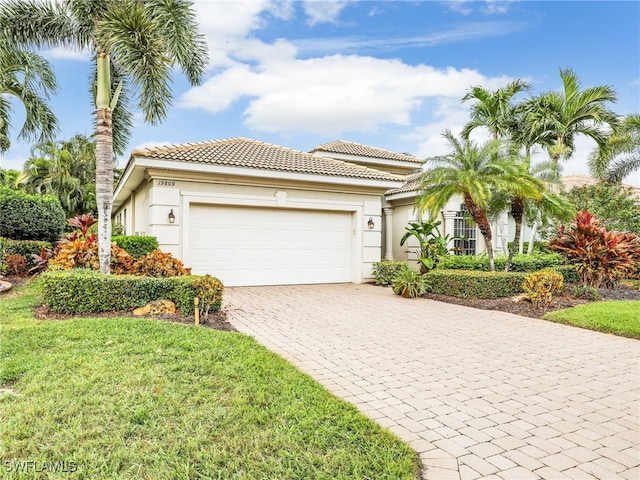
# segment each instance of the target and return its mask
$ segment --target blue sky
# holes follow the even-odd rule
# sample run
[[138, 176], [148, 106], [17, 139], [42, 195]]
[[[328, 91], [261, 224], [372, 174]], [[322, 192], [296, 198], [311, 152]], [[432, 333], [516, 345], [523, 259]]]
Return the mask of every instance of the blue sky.
[[[191, 89], [177, 72], [174, 84], [174, 103], [168, 120], [159, 126], [145, 125], [139, 112], [134, 119], [136, 127], [126, 155], [118, 161], [123, 167], [133, 147], [194, 142], [241, 136], [306, 151], [321, 143], [341, 139], [424, 157], [447, 152], [441, 133], [447, 128], [457, 133], [469, 118], [469, 106], [459, 100], [474, 85], [495, 89], [518, 77], [533, 84], [532, 94], [560, 89], [559, 68], [571, 67], [585, 86], [612, 85], [619, 97], [612, 109], [620, 114], [640, 113], [640, 2], [634, 1], [355, 1], [203, 1], [194, 2], [202, 32], [207, 36], [211, 60], [203, 86]], [[61, 124], [60, 139], [92, 132], [91, 100], [88, 91], [89, 60], [86, 54], [56, 50], [44, 53], [54, 64], [61, 89], [52, 102]], [[564, 174], [587, 173], [585, 159], [595, 145], [588, 139], [578, 139], [575, 157], [564, 164]], [[20, 169], [31, 147], [14, 139], [11, 150], [2, 159], [2, 167]], [[640, 187], [640, 172], [626, 180]], [[16, 103], [14, 123], [21, 122], [21, 108]]]

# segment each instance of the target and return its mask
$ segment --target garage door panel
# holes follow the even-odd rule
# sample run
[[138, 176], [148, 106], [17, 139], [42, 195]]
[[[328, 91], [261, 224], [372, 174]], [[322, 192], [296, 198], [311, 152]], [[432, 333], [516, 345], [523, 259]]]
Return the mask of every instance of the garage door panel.
[[309, 283], [348, 282], [352, 280], [352, 216], [350, 212], [344, 212], [196, 205], [192, 205], [190, 212], [190, 263], [195, 274], [209, 273], [218, 277], [227, 285], [263, 285]]

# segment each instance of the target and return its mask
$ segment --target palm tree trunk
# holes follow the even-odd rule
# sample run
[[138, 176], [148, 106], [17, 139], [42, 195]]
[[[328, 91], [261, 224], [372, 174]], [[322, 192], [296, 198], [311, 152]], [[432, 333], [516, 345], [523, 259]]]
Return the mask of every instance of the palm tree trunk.
[[111, 217], [113, 197], [113, 174], [111, 110], [107, 108], [97, 111], [96, 152], [96, 198], [98, 213], [98, 240], [100, 271], [105, 274], [110, 274], [111, 246]]
[[511, 206], [511, 215], [513, 216], [515, 223], [515, 229], [514, 238], [511, 245], [505, 267], [505, 272], [509, 272], [516, 249], [519, 248], [523, 219], [524, 205], [522, 198], [513, 198]]
[[494, 256], [492, 241], [492, 234], [489, 222], [483, 209], [477, 205], [475, 203], [468, 194], [464, 194], [464, 202], [468, 212], [476, 223], [483, 237], [489, 261], [490, 271], [495, 271]]
[[98, 212], [98, 239], [100, 271], [105, 274], [110, 274], [111, 246], [111, 217], [113, 198], [113, 145], [112, 110], [110, 106], [111, 90], [109, 56], [105, 53], [100, 53], [97, 57], [97, 81], [96, 104], [97, 110], [96, 133], [96, 200]]

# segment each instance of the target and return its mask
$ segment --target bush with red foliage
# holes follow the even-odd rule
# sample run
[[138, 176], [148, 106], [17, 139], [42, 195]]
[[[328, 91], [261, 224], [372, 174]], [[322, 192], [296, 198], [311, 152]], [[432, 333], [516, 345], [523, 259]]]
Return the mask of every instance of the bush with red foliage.
[[598, 219], [585, 210], [576, 215], [576, 219], [568, 229], [563, 225], [559, 228], [557, 237], [551, 240], [550, 247], [564, 256], [570, 264], [574, 265], [583, 286], [615, 288], [620, 280], [634, 275], [640, 266], [640, 239], [636, 234], [608, 231], [600, 225]]

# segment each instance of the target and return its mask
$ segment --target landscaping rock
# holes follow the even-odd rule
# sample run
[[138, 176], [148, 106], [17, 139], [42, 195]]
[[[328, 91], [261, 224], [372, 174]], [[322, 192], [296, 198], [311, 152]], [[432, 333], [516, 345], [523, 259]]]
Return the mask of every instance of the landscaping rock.
[[150, 302], [143, 307], [135, 309], [133, 312], [134, 315], [139, 316], [146, 315], [175, 314], [176, 308], [175, 304], [168, 300], [156, 300]]

